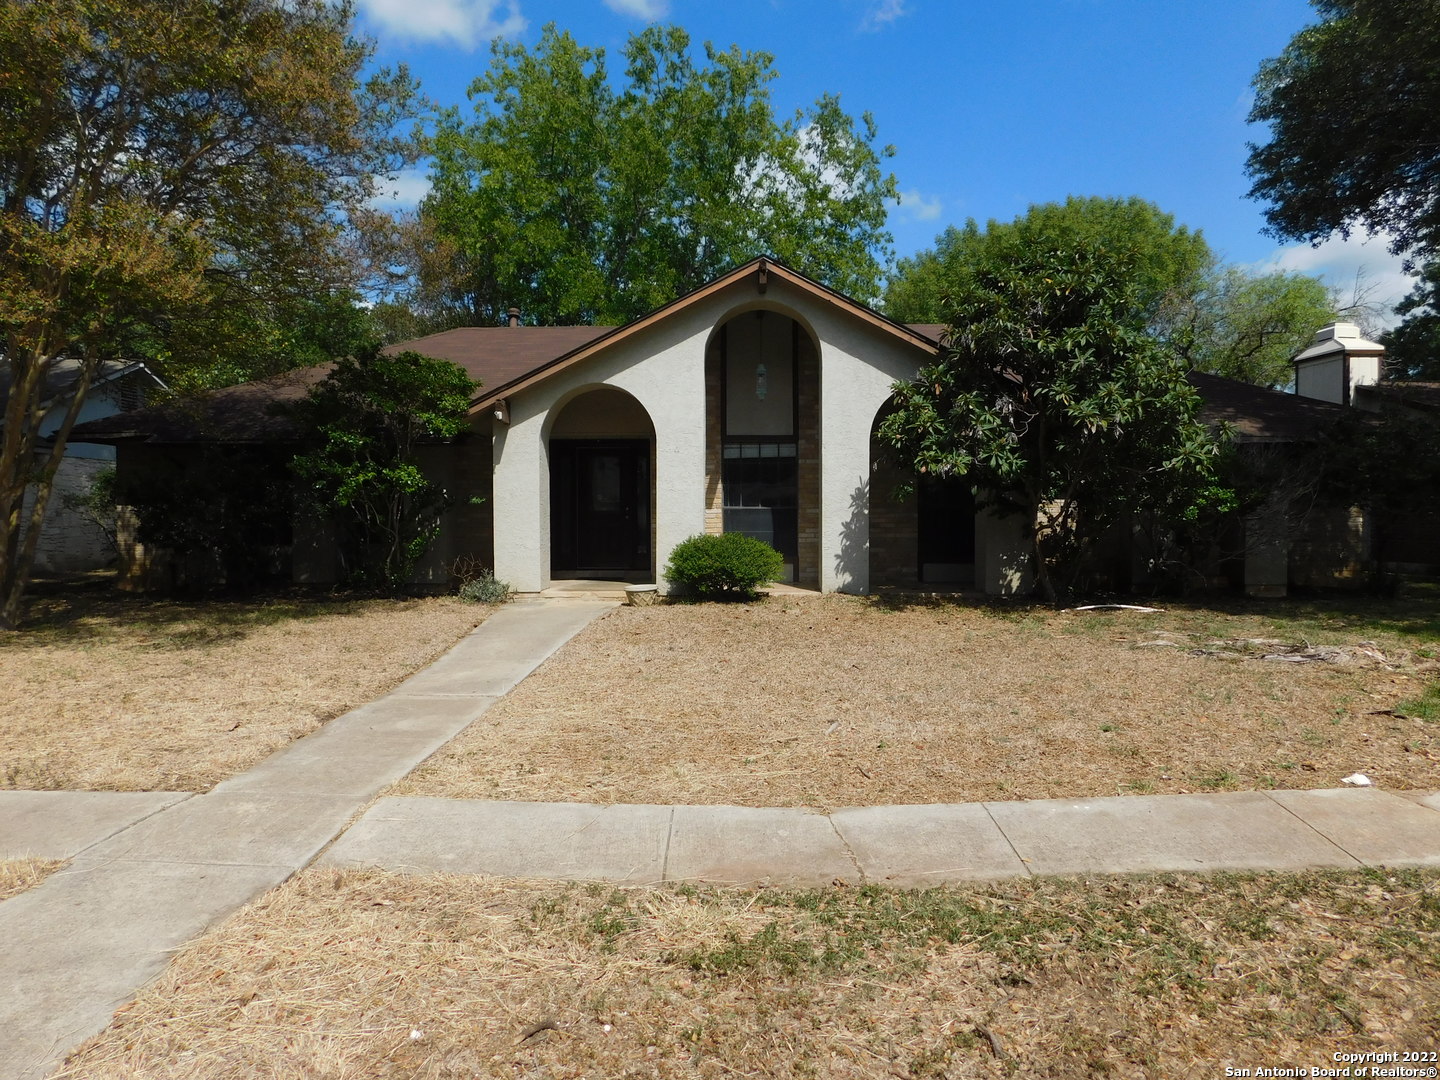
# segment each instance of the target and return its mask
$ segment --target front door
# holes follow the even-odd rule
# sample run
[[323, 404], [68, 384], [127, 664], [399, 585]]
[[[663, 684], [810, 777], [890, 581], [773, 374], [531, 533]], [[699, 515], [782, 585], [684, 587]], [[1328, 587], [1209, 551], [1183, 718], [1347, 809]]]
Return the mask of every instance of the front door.
[[552, 577], [648, 577], [651, 567], [649, 504], [649, 443], [645, 440], [553, 440], [551, 444], [551, 477]]

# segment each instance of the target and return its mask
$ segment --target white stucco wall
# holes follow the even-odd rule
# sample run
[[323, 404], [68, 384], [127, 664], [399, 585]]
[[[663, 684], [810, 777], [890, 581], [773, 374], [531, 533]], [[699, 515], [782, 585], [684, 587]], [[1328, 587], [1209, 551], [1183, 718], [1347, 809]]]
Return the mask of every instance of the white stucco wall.
[[[521, 592], [539, 591], [549, 585], [550, 549], [548, 440], [553, 419], [573, 397], [603, 384], [627, 391], [646, 409], [656, 432], [656, 517], [654, 558], [657, 575], [676, 543], [705, 529], [705, 350], [713, 331], [736, 315], [762, 307], [796, 319], [818, 344], [820, 363], [820, 585], [822, 590], [861, 593], [869, 591], [870, 432], [877, 413], [889, 398], [894, 381], [914, 377], [925, 352], [836, 304], [772, 278], [766, 292], [760, 295], [752, 276], [689, 305], [624, 341], [507, 399], [511, 423], [495, 425], [495, 573]], [[994, 552], [998, 592], [1015, 589], [1014, 562], [1003, 549], [1010, 530], [999, 528], [989, 548]]]
[[554, 419], [571, 398], [602, 385], [625, 390], [645, 408], [655, 429], [655, 570], [663, 566], [673, 546], [704, 529], [705, 419], [704, 353], [713, 326], [707, 310], [683, 310], [606, 351], [508, 399], [510, 424], [497, 424], [494, 442], [495, 574], [520, 592], [535, 592], [549, 583], [550, 547], [548, 437]]

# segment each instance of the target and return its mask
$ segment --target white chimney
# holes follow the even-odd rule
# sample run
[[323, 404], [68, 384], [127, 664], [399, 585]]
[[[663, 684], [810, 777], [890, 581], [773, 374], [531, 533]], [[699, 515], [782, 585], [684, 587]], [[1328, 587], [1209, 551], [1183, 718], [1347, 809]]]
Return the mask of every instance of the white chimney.
[[1362, 337], [1358, 326], [1348, 322], [1334, 322], [1317, 331], [1311, 345], [1295, 357], [1292, 362], [1295, 366], [1295, 390], [1298, 395], [1338, 404], [1351, 405], [1355, 387], [1363, 385], [1372, 385], [1379, 381], [1384, 347]]

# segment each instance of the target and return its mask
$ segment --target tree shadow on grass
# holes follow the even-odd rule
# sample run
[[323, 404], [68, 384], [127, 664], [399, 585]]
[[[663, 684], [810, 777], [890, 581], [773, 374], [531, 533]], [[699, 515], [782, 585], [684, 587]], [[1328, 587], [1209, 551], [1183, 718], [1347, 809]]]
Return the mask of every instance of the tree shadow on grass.
[[116, 587], [113, 574], [95, 574], [35, 581], [28, 592], [26, 616], [18, 633], [0, 636], [0, 648], [21, 649], [53, 646], [116, 643], [151, 649], [202, 649], [240, 640], [261, 629], [279, 624], [340, 615], [363, 615], [373, 606], [374, 596], [313, 590], [289, 589], [242, 597], [218, 596], [176, 598], [123, 592]]

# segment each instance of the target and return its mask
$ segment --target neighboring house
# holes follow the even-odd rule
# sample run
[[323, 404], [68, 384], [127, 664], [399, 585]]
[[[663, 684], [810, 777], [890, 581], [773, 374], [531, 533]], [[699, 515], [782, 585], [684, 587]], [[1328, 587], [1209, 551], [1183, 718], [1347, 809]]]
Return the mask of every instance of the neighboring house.
[[[762, 257], [624, 327], [497, 327], [456, 329], [394, 346], [452, 360], [481, 382], [468, 439], [424, 448], [425, 466], [452, 496], [437, 547], [420, 571], [422, 579], [441, 583], [456, 560], [475, 560], [522, 592], [536, 592], [562, 579], [595, 578], [655, 582], [675, 544], [700, 532], [738, 531], [765, 538], [782, 552], [787, 581], [823, 591], [865, 593], [881, 586], [968, 585], [993, 595], [1028, 591], [1030, 545], [1022, 521], [978, 511], [964, 484], [927, 484], [905, 503], [891, 497], [901, 470], [874, 436], [897, 380], [909, 379], [941, 349], [939, 325], [902, 325], [771, 260]], [[271, 443], [290, 436], [271, 404], [303, 395], [325, 369], [308, 370], [218, 392], [191, 413], [157, 409], [89, 424], [77, 436], [116, 445], [120, 470], [177, 465], [194, 442]], [[1210, 418], [1231, 420], [1242, 443], [1305, 441], [1338, 409], [1215, 377], [1196, 375]], [[297, 527], [291, 560], [296, 581], [333, 580], [333, 549], [323, 531]], [[1242, 582], [1252, 592], [1284, 592], [1287, 575], [1283, 548], [1247, 561]]]
[[[71, 441], [56, 474], [37, 549], [35, 570], [46, 574], [94, 570], [115, 563], [116, 551], [104, 529], [91, 517], [71, 504], [85, 496], [101, 472], [115, 466], [116, 450], [110, 446]], [[165, 386], [142, 362], [105, 361], [100, 364], [77, 418], [77, 424], [97, 420], [143, 407], [152, 390]], [[49, 455], [51, 437], [62, 423], [80, 368], [80, 361], [61, 358], [50, 364], [42, 391], [43, 420], [40, 427], [44, 455]], [[11, 386], [8, 366], [0, 365], [0, 404], [7, 400]], [[28, 496], [22, 508], [22, 521], [28, 521], [31, 501]]]

